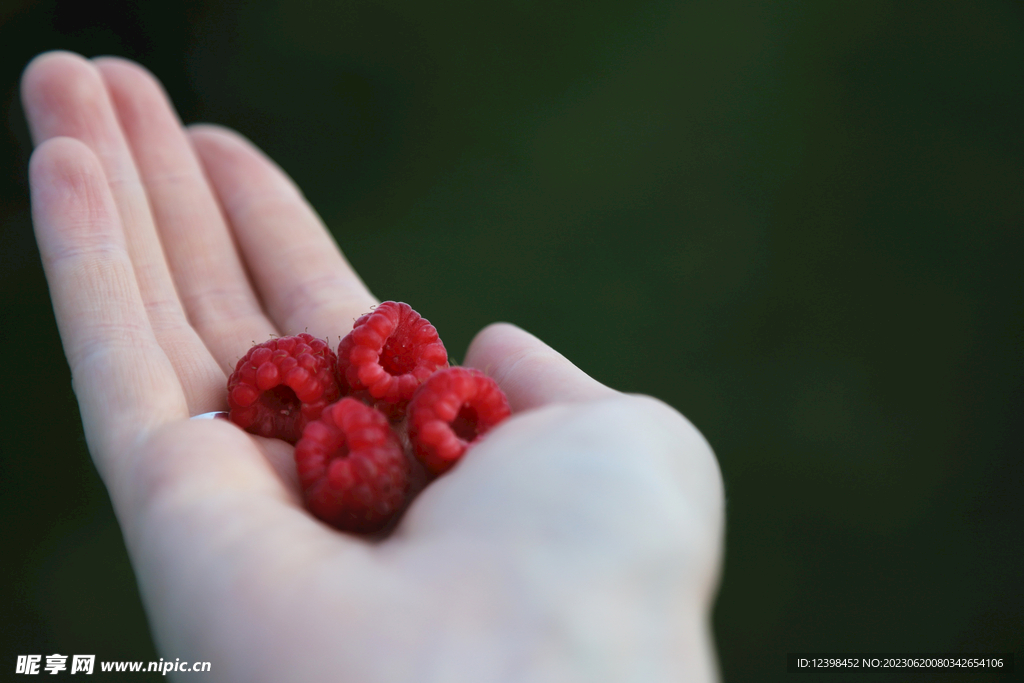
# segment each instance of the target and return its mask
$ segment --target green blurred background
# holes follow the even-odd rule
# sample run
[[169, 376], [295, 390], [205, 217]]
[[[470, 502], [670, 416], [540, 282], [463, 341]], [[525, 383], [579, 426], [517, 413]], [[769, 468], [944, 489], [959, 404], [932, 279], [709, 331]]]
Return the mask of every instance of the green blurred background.
[[[599, 380], [622, 390], [652, 394], [677, 407], [702, 430], [719, 456], [728, 496], [727, 562], [713, 623], [725, 681], [786, 680], [785, 653], [797, 651], [1024, 652], [1024, 276], [1024, 9], [1019, 2], [760, 1], [447, 3], [296, 0], [74, 3], [61, 1], [1, 0], [0, 5], [0, 96], [3, 107], [0, 268], [6, 360], [0, 366], [5, 444], [0, 462], [3, 520], [1, 676], [12, 675], [15, 654], [96, 653], [99, 659], [155, 659], [143, 611], [105, 491], [88, 457], [30, 226], [25, 169], [30, 148], [17, 94], [18, 73], [35, 53], [55, 48], [136, 58], [162, 79], [186, 122], [211, 121], [233, 126], [254, 140], [296, 179], [377, 297], [407, 300], [434, 323], [457, 359], [476, 330], [493, 320], [510, 320], [537, 334]], [[973, 680], [878, 674], [870, 680]]]

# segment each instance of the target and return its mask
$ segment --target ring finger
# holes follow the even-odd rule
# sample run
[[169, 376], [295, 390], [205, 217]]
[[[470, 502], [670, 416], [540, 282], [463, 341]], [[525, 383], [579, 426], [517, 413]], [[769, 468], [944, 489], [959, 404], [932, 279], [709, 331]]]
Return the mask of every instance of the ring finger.
[[224, 402], [223, 391], [224, 375], [186, 319], [168, 268], [148, 203], [146, 194], [101, 76], [94, 65], [80, 56], [65, 52], [53, 52], [39, 56], [27, 67], [22, 83], [23, 101], [33, 138], [37, 145], [51, 138], [65, 136], [80, 140], [88, 146], [100, 161], [124, 229], [126, 245], [150, 325], [181, 381], [191, 413], [199, 413], [220, 408]]

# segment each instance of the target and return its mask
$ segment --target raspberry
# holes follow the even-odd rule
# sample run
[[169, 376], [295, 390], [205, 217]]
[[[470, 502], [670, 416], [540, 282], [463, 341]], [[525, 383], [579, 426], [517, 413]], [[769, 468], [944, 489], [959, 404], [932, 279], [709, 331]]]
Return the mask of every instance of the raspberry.
[[239, 361], [228, 382], [229, 419], [250, 433], [266, 437], [281, 439], [293, 444], [297, 442], [307, 424], [318, 418], [325, 407], [340, 398], [341, 392], [333, 372], [337, 358], [326, 342], [307, 334], [300, 334], [296, 336], [276, 338], [255, 346]]
[[437, 371], [421, 386], [408, 406], [408, 433], [416, 455], [434, 475], [439, 475], [452, 467], [461, 457], [467, 448], [478, 440], [488, 431], [510, 415], [509, 404], [503, 392], [493, 380], [477, 370], [459, 367]]
[[407, 304], [387, 300], [356, 321], [352, 331], [341, 340], [338, 350], [338, 381], [346, 395], [365, 390], [394, 419], [400, 419], [406, 405], [420, 385], [438, 369], [448, 367], [447, 353], [434, 327]]
[[308, 509], [320, 519], [342, 530], [364, 533], [380, 530], [403, 508], [409, 484], [410, 464], [386, 417], [377, 410], [354, 399], [346, 397], [324, 409], [319, 419], [308, 424], [295, 450], [296, 465]]

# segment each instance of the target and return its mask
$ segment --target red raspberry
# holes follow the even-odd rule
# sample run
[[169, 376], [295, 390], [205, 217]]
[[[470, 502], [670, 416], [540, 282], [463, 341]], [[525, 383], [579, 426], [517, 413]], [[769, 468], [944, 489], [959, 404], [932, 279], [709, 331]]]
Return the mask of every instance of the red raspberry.
[[477, 441], [481, 436], [508, 417], [511, 413], [507, 399], [495, 381], [475, 369], [456, 367], [435, 372], [419, 389], [408, 406], [408, 427], [409, 437], [417, 456], [433, 474], [438, 475], [452, 467], [461, 457], [467, 448]]
[[327, 343], [304, 333], [296, 336], [276, 338], [253, 347], [238, 363], [228, 382], [228, 398], [230, 409], [230, 420], [247, 431], [261, 436], [281, 439], [293, 444], [298, 441], [306, 425], [319, 417], [325, 407], [340, 398], [341, 392], [333, 372], [336, 362], [336, 356]]
[[393, 418], [400, 418], [405, 406], [422, 383], [438, 369], [448, 367], [447, 353], [434, 327], [407, 304], [387, 300], [356, 321], [352, 331], [341, 340], [338, 350], [338, 380], [344, 391], [349, 394], [365, 390], [379, 403], [391, 404], [386, 411]]
[[295, 450], [296, 465], [308, 508], [318, 518], [342, 530], [364, 533], [380, 530], [403, 508], [409, 484], [410, 464], [386, 417], [375, 409], [352, 398], [346, 398], [325, 408], [319, 419], [309, 424]]

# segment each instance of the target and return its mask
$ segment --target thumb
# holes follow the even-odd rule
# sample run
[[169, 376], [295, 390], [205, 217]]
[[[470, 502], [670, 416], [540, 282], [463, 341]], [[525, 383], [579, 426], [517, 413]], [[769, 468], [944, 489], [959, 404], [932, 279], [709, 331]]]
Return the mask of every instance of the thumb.
[[508, 397], [512, 411], [517, 412], [555, 403], [575, 403], [612, 396], [618, 393], [589, 376], [556, 351], [536, 337], [516, 326], [508, 323], [495, 323], [480, 331], [471, 343], [465, 357], [465, 365], [479, 369], [496, 381]]

